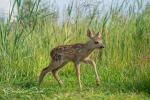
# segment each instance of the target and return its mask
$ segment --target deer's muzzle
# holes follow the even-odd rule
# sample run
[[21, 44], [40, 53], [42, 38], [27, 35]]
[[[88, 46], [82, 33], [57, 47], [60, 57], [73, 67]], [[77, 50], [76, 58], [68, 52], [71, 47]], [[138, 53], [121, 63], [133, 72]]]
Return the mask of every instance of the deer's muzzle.
[[101, 49], [105, 47], [103, 46], [102, 44], [99, 48]]

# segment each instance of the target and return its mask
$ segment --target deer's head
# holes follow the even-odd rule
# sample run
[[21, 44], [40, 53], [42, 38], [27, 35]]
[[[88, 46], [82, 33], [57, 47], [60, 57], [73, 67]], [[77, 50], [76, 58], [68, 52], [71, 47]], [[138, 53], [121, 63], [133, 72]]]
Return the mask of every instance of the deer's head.
[[87, 43], [89, 47], [94, 49], [99, 48], [99, 49], [104, 48], [102, 41], [102, 34], [99, 32], [96, 34], [92, 32], [88, 29], [87, 31], [87, 35], [89, 38], [90, 39]]

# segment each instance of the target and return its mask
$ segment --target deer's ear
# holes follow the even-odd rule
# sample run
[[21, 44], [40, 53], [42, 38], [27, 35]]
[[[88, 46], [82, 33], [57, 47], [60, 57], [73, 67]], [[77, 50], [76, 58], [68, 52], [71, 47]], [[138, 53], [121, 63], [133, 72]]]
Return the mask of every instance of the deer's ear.
[[87, 32], [87, 36], [90, 38], [94, 37], [93, 36], [92, 32], [88, 29]]
[[100, 37], [99, 38], [101, 37], [101, 33], [99, 31], [96, 35], [96, 37]]

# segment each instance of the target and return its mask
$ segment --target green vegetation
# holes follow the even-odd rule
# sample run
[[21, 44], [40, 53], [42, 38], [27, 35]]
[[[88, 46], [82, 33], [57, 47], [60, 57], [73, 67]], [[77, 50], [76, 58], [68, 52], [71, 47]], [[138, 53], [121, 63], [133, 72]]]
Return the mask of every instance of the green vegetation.
[[[146, 100], [150, 99], [150, 60], [147, 58], [150, 57], [150, 7], [143, 8], [144, 6], [143, 1], [139, 0], [134, 0], [136, 5], [129, 5], [127, 0], [124, 0], [121, 6], [114, 6], [113, 3], [111, 8], [104, 14], [99, 19], [98, 6], [98, 2], [94, 7], [86, 6], [87, 11], [89, 10], [88, 14], [83, 15], [83, 11], [81, 6], [82, 4], [73, 4], [74, 2], [70, 3], [65, 12], [64, 21], [61, 25], [58, 19], [58, 11], [53, 10], [55, 7], [53, 2], [51, 9], [49, 11], [45, 6], [44, 10], [40, 4], [41, 0], [32, 0], [34, 1], [26, 0], [22, 5], [20, 0], [15, 0], [13, 8], [16, 7], [18, 10], [18, 16], [15, 22], [10, 22], [11, 14], [7, 23], [0, 20], [0, 99], [5, 100], [12, 99], [50, 99], [48, 98], [57, 99], [75, 99], [73, 100], [82, 99], [112, 99], [116, 100], [127, 99], [135, 100], [140, 99]], [[38, 87], [37, 83], [40, 72], [50, 61], [50, 57], [49, 54], [51, 49], [59, 45], [67, 44], [71, 44], [75, 43], [84, 42], [88, 39], [86, 36], [86, 31], [88, 28], [92, 29], [96, 31], [101, 31], [103, 34], [103, 41], [106, 49], [101, 50], [97, 50], [90, 56], [96, 61], [97, 65], [98, 72], [101, 78], [101, 85], [98, 87], [95, 86], [95, 81], [93, 71], [90, 65], [81, 64], [81, 79], [83, 87], [82, 91], [79, 90], [78, 85], [76, 80], [75, 71], [72, 63], [67, 64], [60, 72], [60, 76], [64, 82], [64, 86], [60, 87], [51, 75], [47, 75], [44, 80], [40, 88]], [[76, 5], [76, 7], [72, 7]]]

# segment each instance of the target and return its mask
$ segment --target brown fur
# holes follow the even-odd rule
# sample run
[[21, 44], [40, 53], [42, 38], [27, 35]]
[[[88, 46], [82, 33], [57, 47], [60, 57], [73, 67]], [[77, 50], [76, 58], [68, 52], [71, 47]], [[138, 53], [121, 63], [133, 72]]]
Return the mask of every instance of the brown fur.
[[47, 73], [51, 71], [54, 77], [58, 82], [61, 86], [63, 83], [60, 79], [58, 73], [59, 69], [64, 66], [64, 65], [70, 61], [72, 61], [75, 65], [77, 77], [79, 84], [79, 85], [81, 89], [80, 74], [80, 62], [82, 62], [87, 63], [92, 65], [95, 73], [96, 80], [97, 86], [99, 83], [99, 77], [97, 71], [95, 62], [88, 57], [94, 49], [99, 48], [103, 48], [102, 40], [101, 38], [101, 34], [99, 33], [97, 33], [94, 37], [93, 34], [89, 29], [87, 32], [87, 36], [91, 39], [85, 43], [81, 44], [81, 43], [70, 45], [65, 45], [59, 46], [55, 48], [51, 51], [50, 55], [52, 59], [51, 63], [45, 68], [42, 71], [39, 77], [39, 84], [41, 83], [44, 77]]

